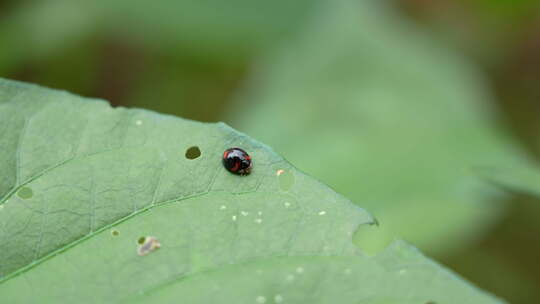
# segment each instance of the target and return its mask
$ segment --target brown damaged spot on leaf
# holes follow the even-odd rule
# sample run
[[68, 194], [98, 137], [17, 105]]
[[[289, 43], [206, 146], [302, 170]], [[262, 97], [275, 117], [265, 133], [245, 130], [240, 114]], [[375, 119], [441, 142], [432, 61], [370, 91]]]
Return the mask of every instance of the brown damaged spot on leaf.
[[140, 239], [138, 243], [139, 243], [139, 245], [137, 251], [138, 255], [143, 256], [144, 256], [160, 248], [162, 246], [161, 245], [157, 238], [152, 236], [149, 236], [144, 238], [144, 242]]

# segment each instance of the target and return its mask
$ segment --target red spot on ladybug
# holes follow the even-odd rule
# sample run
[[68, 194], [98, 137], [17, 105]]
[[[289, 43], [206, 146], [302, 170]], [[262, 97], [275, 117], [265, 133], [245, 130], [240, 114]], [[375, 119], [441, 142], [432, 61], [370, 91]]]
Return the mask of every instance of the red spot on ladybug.
[[250, 173], [252, 167], [252, 163], [251, 158], [247, 153], [247, 152], [242, 149], [238, 148], [231, 148], [226, 150], [223, 154], [223, 164], [226, 169], [230, 172], [234, 174], [242, 175], [246, 175]]

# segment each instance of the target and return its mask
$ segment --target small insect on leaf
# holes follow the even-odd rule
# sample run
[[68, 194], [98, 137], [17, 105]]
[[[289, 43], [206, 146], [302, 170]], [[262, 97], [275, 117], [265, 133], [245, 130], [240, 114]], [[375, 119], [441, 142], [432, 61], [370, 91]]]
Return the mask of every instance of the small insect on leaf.
[[157, 238], [156, 238], [152, 236], [151, 236], [146, 237], [142, 238], [138, 241], [139, 245], [137, 251], [138, 255], [143, 256], [144, 256], [150, 253], [155, 250], [160, 249], [161, 245]]
[[238, 148], [231, 148], [226, 150], [223, 154], [223, 159], [222, 159], [224, 167], [230, 172], [234, 174], [241, 175], [247, 175], [251, 172], [252, 166], [252, 161], [250, 156], [247, 152], [242, 149]]

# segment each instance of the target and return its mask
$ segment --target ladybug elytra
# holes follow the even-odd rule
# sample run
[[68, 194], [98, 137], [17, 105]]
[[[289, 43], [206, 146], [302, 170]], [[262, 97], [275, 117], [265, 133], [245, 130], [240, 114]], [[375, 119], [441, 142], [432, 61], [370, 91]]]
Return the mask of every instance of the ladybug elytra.
[[238, 148], [231, 148], [224, 151], [223, 156], [223, 164], [226, 169], [230, 172], [234, 174], [241, 175], [246, 175], [250, 173], [252, 167], [252, 163], [251, 158], [247, 152], [242, 149]]

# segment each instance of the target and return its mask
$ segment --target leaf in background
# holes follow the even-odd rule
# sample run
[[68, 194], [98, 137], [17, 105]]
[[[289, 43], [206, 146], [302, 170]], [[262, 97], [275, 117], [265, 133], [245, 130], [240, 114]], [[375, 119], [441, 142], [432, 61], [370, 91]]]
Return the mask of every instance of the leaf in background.
[[77, 45], [101, 30], [102, 19], [94, 4], [88, 1], [78, 1], [52, 0], [54, 1], [22, 3], [15, 8], [4, 18], [0, 19], [0, 43], [2, 47], [0, 54], [0, 73], [6, 73], [22, 64], [27, 65], [32, 62], [38, 61]]
[[491, 97], [485, 91], [482, 83], [468, 65], [452, 54], [435, 47], [398, 16], [389, 13], [382, 3], [373, 1], [328, 1], [305, 30], [287, 44], [279, 55], [270, 57], [259, 67], [246, 91], [232, 114], [233, 125], [271, 144], [299, 167], [316, 176], [373, 212], [381, 222], [380, 230], [359, 235], [357, 240], [371, 250], [378, 250], [396, 237], [402, 237], [431, 252], [444, 253], [473, 241], [497, 219], [502, 207], [497, 201], [499, 193], [475, 177], [468, 167], [475, 165], [504, 163], [520, 155], [505, 132], [493, 124], [494, 112], [487, 101]]
[[245, 67], [253, 56], [281, 41], [290, 33], [310, 14], [313, 6], [318, 0], [286, 0], [268, 1], [234, 0], [224, 2], [216, 0], [190, 1], [165, 0], [156, 2], [115, 0], [97, 1], [54, 0], [45, 2], [15, 3], [0, 16], [0, 76], [17, 78], [53, 87], [66, 88], [81, 95], [98, 96], [106, 98], [117, 104], [140, 106], [199, 120], [214, 121], [222, 112], [223, 105], [242, 78]]
[[286, 0], [268, 1], [233, 0], [226, 1], [212, 0], [199, 1], [195, 0], [182, 1], [166, 0], [154, 3], [138, 0], [123, 0], [103, 1], [97, 2], [106, 16], [108, 24], [112, 30], [127, 35], [137, 41], [147, 42], [149, 47], [168, 51], [180, 49], [195, 56], [226, 58], [230, 59], [243, 58], [267, 47], [271, 44], [282, 39], [302, 22], [310, 12], [313, 6], [319, 0], [304, 0], [290, 1]]
[[477, 168], [476, 172], [487, 180], [501, 187], [514, 191], [525, 193], [540, 197], [540, 169], [537, 167], [515, 167], [506, 169], [500, 168]]
[[[315, 297], [312, 303], [327, 303], [336, 299], [341, 303], [357, 303], [358, 299], [380, 303], [422, 300], [448, 302], [460, 296], [460, 303], [500, 303], [500, 301], [479, 291], [422, 256], [409, 246], [399, 243], [375, 258], [367, 258], [352, 243], [352, 235], [359, 225], [373, 222], [370, 215], [320, 183], [299, 172], [265, 146], [221, 124], [204, 124], [142, 110], [112, 109], [102, 101], [84, 99], [67, 93], [0, 79], [1, 178], [0, 188], [0, 295], [10, 303], [29, 302], [52, 303], [62, 302], [95, 303], [126, 301], [152, 302], [154, 298], [177, 299], [190, 303], [208, 303], [210, 298], [226, 304], [247, 298], [256, 303]], [[221, 167], [221, 152], [231, 146], [243, 147], [252, 154], [255, 166], [251, 175], [242, 177], [232, 175]], [[197, 145], [202, 154], [193, 160], [185, 157], [186, 149]], [[252, 278], [260, 271], [261, 280]]]
[[54, 0], [41, 3], [26, 3], [16, 6], [5, 19], [0, 20], [0, 41], [2, 48], [0, 55], [0, 72], [9, 70], [21, 63], [43, 58], [88, 39], [109, 37], [125, 41], [149, 50], [157, 50], [159, 54], [163, 53], [188, 55], [191, 59], [198, 58], [204, 61], [231, 62], [243, 61], [248, 55], [252, 55], [287, 35], [308, 15], [315, 1], [311, 0], [286, 1], [288, 0], [266, 1], [232, 0], [225, 2], [216, 0], [206, 1], [182, 1], [170, 0], [155, 2], [126, 0], [88, 1]]

